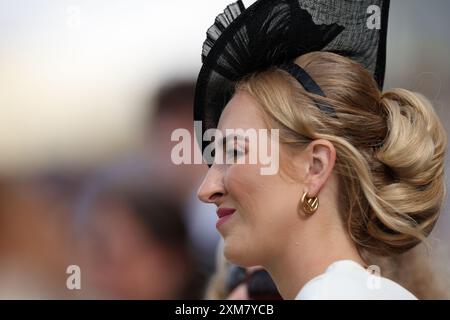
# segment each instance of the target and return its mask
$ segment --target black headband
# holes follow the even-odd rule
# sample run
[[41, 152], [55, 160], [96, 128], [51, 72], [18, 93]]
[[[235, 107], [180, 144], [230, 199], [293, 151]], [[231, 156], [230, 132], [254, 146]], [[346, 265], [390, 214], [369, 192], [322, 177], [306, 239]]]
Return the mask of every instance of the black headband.
[[[307, 92], [325, 97], [327, 97], [322, 90], [316, 82], [312, 78], [303, 68], [296, 64], [291, 62], [289, 63], [283, 64], [277, 67], [287, 72], [297, 80], [304, 88]], [[335, 118], [337, 118], [336, 112], [333, 107], [328, 104], [324, 103], [319, 103], [315, 102], [316, 106], [322, 111], [326, 113]]]

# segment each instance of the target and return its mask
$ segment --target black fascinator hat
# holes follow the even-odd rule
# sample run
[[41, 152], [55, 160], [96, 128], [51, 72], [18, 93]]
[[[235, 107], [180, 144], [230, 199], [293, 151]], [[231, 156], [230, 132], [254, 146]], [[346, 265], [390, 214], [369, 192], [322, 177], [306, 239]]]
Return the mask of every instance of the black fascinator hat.
[[[386, 55], [386, 42], [389, 0], [258, 0], [246, 9], [242, 1], [238, 1], [228, 6], [223, 13], [217, 16], [214, 25], [207, 30], [207, 38], [203, 45], [202, 60], [203, 64], [197, 80], [194, 107], [194, 121], [202, 121], [202, 136], [207, 129], [216, 128], [222, 111], [234, 93], [235, 84], [249, 74], [277, 66], [287, 71], [303, 85], [307, 91], [323, 96], [321, 89], [302, 68], [292, 63], [294, 59], [304, 54], [315, 51], [324, 51], [333, 52], [350, 58], [358, 62], [371, 72], [381, 89], [383, 87]], [[330, 106], [317, 106], [332, 115], [334, 111]], [[202, 141], [202, 137], [197, 136], [198, 141]], [[204, 142], [202, 150], [207, 146]]]

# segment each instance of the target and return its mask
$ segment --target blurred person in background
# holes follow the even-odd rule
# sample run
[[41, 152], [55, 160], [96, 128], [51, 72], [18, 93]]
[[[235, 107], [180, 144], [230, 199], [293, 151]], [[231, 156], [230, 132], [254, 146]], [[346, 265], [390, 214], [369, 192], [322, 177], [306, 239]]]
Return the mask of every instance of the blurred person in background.
[[75, 193], [73, 188], [76, 184], [72, 184], [67, 180], [56, 181], [42, 174], [31, 177], [17, 177], [0, 180], [0, 299], [61, 299], [78, 298], [81, 292], [68, 290], [66, 283], [68, 275], [66, 271], [68, 266], [74, 263], [73, 248], [73, 239], [70, 232], [71, 228], [71, 211]]
[[[214, 254], [219, 237], [214, 229], [215, 218], [207, 213], [208, 206], [197, 200], [196, 189], [205, 170], [201, 165], [182, 166], [174, 164], [171, 159], [171, 152], [175, 142], [171, 141], [171, 135], [174, 130], [182, 128], [191, 132], [193, 137], [192, 115], [195, 86], [193, 80], [171, 80], [160, 87], [146, 104], [146, 113], [141, 122], [143, 143], [133, 150], [99, 169], [87, 181], [78, 205], [76, 222], [78, 238], [82, 239], [81, 244], [82, 260], [87, 269], [86, 278], [91, 296], [152, 299], [177, 298], [201, 298], [208, 278], [212, 273], [214, 261]], [[174, 234], [172, 243], [168, 243], [162, 235], [163, 230], [169, 230]], [[147, 200], [145, 208], [136, 204], [137, 198]], [[160, 273], [156, 280], [150, 281], [149, 277]], [[190, 285], [187, 296], [183, 288]], [[105, 253], [96, 257], [96, 251]], [[191, 145], [197, 147], [193, 138]], [[165, 283], [170, 279], [174, 283]], [[109, 265], [108, 260], [114, 261]]]
[[[173, 147], [176, 142], [171, 141], [171, 136], [174, 131], [178, 129], [186, 129], [194, 136], [192, 117], [195, 88], [195, 84], [194, 80], [173, 79], [161, 85], [154, 95], [149, 99], [148, 104], [147, 115], [143, 118], [144, 122], [142, 125], [145, 129], [145, 140], [144, 151], [148, 156], [148, 160], [150, 165], [153, 170], [152, 179], [158, 182], [158, 188], [164, 192], [176, 194], [176, 201], [183, 204], [188, 203], [196, 186], [205, 172], [204, 166], [200, 165], [191, 165], [187, 166], [174, 164], [171, 159], [171, 155]], [[198, 147], [193, 139], [191, 143], [192, 148]]]
[[278, 291], [276, 286], [268, 272], [259, 266], [245, 268], [229, 263], [225, 258], [223, 254], [223, 240], [218, 244], [216, 259], [216, 267], [215, 272], [211, 277], [205, 292], [205, 299], [212, 300], [281, 300], [282, 298]]
[[188, 234], [194, 247], [194, 253], [199, 275], [205, 283], [212, 272], [214, 267], [214, 257], [219, 237], [214, 227], [216, 218], [208, 212], [213, 206], [200, 202], [196, 195], [196, 191], [206, 170], [204, 166], [196, 164], [186, 165], [177, 165], [172, 162], [171, 155], [173, 147], [177, 142], [171, 141], [171, 136], [175, 129], [187, 129], [192, 136], [191, 143], [192, 148], [198, 148], [195, 138], [192, 119], [195, 88], [195, 80], [187, 79], [174, 79], [160, 86], [148, 104], [150, 108], [143, 124], [146, 129], [144, 151], [151, 173], [151, 182], [160, 192], [175, 201], [183, 210], [183, 218], [186, 222]]
[[136, 173], [136, 167], [132, 167], [131, 170], [140, 176], [134, 176], [127, 171], [121, 172], [116, 176], [117, 171], [110, 172], [103, 177], [93, 180], [83, 193], [81, 201], [82, 209], [77, 223], [78, 227], [81, 268], [84, 272], [84, 281], [89, 297], [113, 299], [172, 299], [199, 298], [200, 286], [195, 284], [196, 279], [190, 244], [180, 207], [178, 203], [147, 184], [148, 176], [142, 172]]
[[232, 300], [283, 300], [279, 293], [276, 286], [269, 273], [260, 266], [248, 267], [242, 267], [235, 265], [230, 265], [228, 271], [225, 281], [225, 286], [228, 293], [229, 293], [227, 299]]
[[[137, 298], [150, 299], [201, 298], [207, 281], [213, 271], [214, 255], [219, 237], [214, 229], [215, 218], [207, 213], [208, 206], [197, 200], [196, 189], [206, 169], [199, 165], [182, 166], [174, 164], [171, 159], [172, 148], [176, 142], [170, 141], [173, 130], [184, 128], [193, 134], [192, 118], [195, 83], [191, 80], [171, 80], [160, 87], [146, 104], [147, 109], [141, 123], [143, 130], [143, 144], [133, 151], [101, 169], [87, 181], [78, 205], [77, 228], [80, 232], [82, 259], [87, 270], [86, 279], [91, 295], [126, 299]], [[169, 244], [163, 234], [167, 230], [174, 234]], [[146, 202], [145, 208], [137, 204], [137, 198], [141, 203]], [[183, 290], [189, 285], [188, 294]], [[192, 146], [198, 147], [193, 139]]]

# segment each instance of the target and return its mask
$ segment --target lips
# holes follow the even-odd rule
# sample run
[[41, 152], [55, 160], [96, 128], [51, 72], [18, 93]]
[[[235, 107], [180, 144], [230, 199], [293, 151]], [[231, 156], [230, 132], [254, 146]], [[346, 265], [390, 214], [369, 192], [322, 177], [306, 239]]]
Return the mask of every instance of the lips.
[[225, 216], [233, 214], [236, 210], [237, 209], [227, 208], [221, 208], [217, 210], [217, 214], [219, 218], [221, 218]]
[[216, 224], [216, 228], [219, 228], [222, 224], [226, 222], [236, 210], [237, 209], [225, 208], [221, 208], [217, 210], [217, 215], [219, 219], [218, 220]]

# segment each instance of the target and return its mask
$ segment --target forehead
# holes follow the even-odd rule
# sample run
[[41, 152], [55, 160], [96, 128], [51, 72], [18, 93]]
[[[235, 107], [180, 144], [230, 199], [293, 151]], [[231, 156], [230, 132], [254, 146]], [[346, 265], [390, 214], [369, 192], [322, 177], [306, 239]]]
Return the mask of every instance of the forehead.
[[218, 126], [218, 130], [231, 129], [235, 129], [239, 128], [246, 129], [252, 128], [257, 129], [267, 129], [262, 113], [262, 108], [254, 98], [249, 94], [243, 91], [237, 91], [230, 101], [229, 101], [221, 115]]

